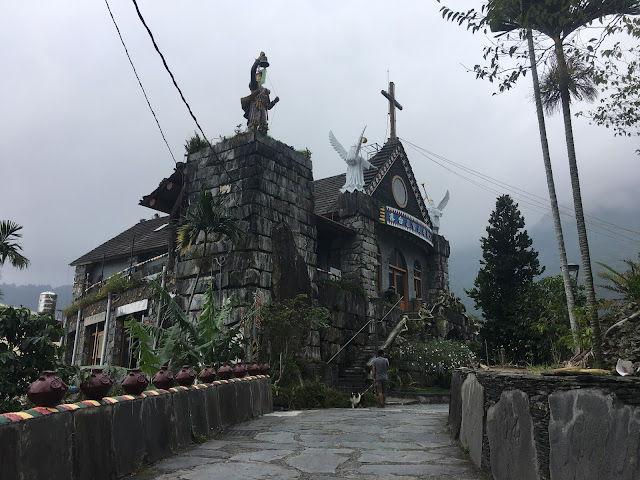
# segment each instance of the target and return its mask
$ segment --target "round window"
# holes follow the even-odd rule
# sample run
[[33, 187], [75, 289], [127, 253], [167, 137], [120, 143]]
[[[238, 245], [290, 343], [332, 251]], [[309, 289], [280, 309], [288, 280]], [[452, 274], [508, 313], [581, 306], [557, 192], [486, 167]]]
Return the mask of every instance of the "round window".
[[405, 184], [403, 180], [400, 176], [394, 176], [392, 180], [392, 190], [393, 196], [398, 206], [402, 208], [406, 207], [408, 198], [407, 191]]

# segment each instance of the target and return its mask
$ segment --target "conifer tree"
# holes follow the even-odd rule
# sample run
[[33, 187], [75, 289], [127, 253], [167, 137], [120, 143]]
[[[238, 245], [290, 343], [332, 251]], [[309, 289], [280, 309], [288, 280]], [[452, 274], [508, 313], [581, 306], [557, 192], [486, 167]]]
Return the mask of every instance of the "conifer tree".
[[519, 305], [532, 282], [534, 277], [542, 273], [538, 259], [538, 252], [532, 248], [532, 241], [524, 227], [525, 222], [517, 206], [508, 194], [497, 198], [495, 210], [491, 213], [486, 237], [480, 239], [484, 256], [480, 262], [481, 266], [472, 289], [466, 292], [475, 302], [475, 307], [482, 310], [484, 321], [480, 330], [480, 338], [486, 341], [492, 356], [496, 355], [500, 348], [504, 347], [506, 359], [520, 359], [525, 357], [528, 329], [519, 320], [518, 315]]

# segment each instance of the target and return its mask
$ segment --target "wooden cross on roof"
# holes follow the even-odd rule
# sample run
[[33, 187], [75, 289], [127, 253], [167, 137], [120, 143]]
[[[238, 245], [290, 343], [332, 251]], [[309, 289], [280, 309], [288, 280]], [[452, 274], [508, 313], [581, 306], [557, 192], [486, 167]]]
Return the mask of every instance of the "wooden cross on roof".
[[382, 95], [389, 100], [389, 104], [390, 128], [390, 140], [397, 139], [396, 133], [395, 110], [396, 106], [400, 110], [404, 109], [395, 99], [395, 94], [394, 83], [390, 81], [389, 86], [389, 92], [381, 90]]

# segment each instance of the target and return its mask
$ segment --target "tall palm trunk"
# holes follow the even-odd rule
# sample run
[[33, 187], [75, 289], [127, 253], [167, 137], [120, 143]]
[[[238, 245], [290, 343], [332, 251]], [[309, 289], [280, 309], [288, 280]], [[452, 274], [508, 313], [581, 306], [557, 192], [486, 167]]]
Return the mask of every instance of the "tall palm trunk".
[[596, 364], [600, 368], [603, 364], [601, 331], [597, 308], [588, 242], [582, 204], [580, 186], [574, 142], [570, 109], [569, 74], [564, 54], [562, 41], [558, 35], [554, 39], [559, 76], [559, 82], [567, 148], [574, 205], [581, 256], [584, 275], [584, 281], [587, 299], [587, 304], [592, 331], [592, 350]]
[[577, 339], [578, 326], [575, 314], [575, 299], [568, 268], [567, 258], [559, 210], [557, 200], [546, 132], [546, 128], [540, 92], [533, 39], [532, 31], [530, 28], [527, 32], [529, 55], [531, 68], [534, 93], [542, 150], [547, 182], [558, 247], [569, 318], [571, 330], [574, 336], [575, 344], [574, 351], [579, 350]]

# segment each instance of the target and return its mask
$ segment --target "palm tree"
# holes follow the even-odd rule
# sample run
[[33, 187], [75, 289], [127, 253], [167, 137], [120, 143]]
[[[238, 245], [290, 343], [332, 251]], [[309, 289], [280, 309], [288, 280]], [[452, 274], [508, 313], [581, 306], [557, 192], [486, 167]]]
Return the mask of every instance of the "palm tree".
[[571, 330], [574, 336], [577, 336], [578, 324], [575, 313], [576, 303], [568, 268], [568, 264], [561, 222], [554, 181], [546, 132], [546, 126], [543, 111], [543, 103], [540, 88], [537, 70], [537, 65], [532, 32], [529, 28], [526, 33], [528, 42], [529, 58], [531, 69], [534, 94], [544, 163], [549, 194], [561, 265], [561, 269]]
[[488, 10], [489, 24], [503, 30], [530, 29], [541, 33], [553, 40], [557, 69], [556, 80], [559, 92], [563, 115], [577, 228], [583, 268], [584, 281], [592, 329], [592, 351], [597, 365], [602, 366], [602, 352], [601, 348], [602, 338], [597, 308], [589, 248], [585, 225], [570, 109], [572, 81], [564, 50], [564, 42], [572, 33], [598, 19], [613, 15], [640, 15], [640, 0], [548, 0], [542, 3], [535, 0], [489, 0]]
[[[567, 58], [567, 65], [569, 76], [569, 81], [568, 86], [570, 94], [570, 102], [574, 100], [592, 102], [597, 98], [598, 92], [594, 80], [593, 69], [584, 63], [576, 56], [574, 55]], [[560, 110], [562, 101], [560, 83], [560, 74], [556, 60], [552, 59], [550, 67], [544, 75], [543, 80], [539, 88], [543, 107], [548, 114], [552, 114]]]
[[15, 240], [21, 238], [22, 234], [18, 233], [23, 227], [11, 221], [7, 220], [8, 221], [0, 221], [0, 266], [3, 266], [8, 259], [12, 266], [19, 269], [23, 269], [29, 267], [30, 261], [19, 252], [23, 249], [19, 244], [15, 243]]
[[[233, 243], [240, 237], [241, 233], [237, 220], [228, 214], [227, 195], [220, 195], [214, 196], [210, 191], [203, 188], [200, 192], [200, 201], [194, 211], [188, 212], [179, 224], [177, 232], [178, 247], [183, 251], [188, 250], [197, 243], [199, 236], [203, 233], [202, 259], [207, 258], [207, 245], [209, 237], [216, 234], [228, 237]], [[202, 268], [202, 264], [197, 273], [187, 307], [186, 312], [189, 312], [197, 284], [200, 278]]]

